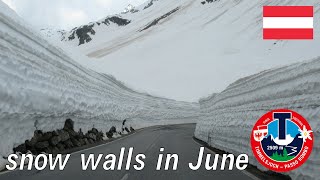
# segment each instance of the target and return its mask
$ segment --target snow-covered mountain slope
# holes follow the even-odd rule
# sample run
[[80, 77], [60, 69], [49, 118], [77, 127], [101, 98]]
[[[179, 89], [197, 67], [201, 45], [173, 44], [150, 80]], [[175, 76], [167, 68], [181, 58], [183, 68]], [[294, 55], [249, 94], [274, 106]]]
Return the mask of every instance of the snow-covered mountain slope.
[[138, 8], [137, 10], [136, 7], [130, 4], [124, 9], [124, 11], [120, 14], [134, 13], [139, 12]]
[[[101, 72], [107, 72], [134, 87], [138, 87], [145, 90], [177, 99], [196, 101], [200, 97], [206, 96], [214, 92], [219, 92], [239, 78], [270, 68], [313, 58], [319, 55], [320, 42], [319, 25], [319, 2], [315, 0], [274, 0], [270, 1], [260, 0], [220, 0], [202, 4], [202, 0], [181, 0], [177, 1], [167, 0], [153, 1], [148, 9], [143, 8], [149, 1], [137, 8], [140, 12], [121, 14], [122, 18], [130, 20], [130, 24], [122, 27], [111, 27], [100, 31], [95, 29], [96, 33], [90, 42], [79, 46], [77, 42], [63, 42], [78, 53], [82, 53], [93, 59], [89, 62], [93, 68]], [[314, 5], [315, 16], [314, 20], [315, 32], [315, 39], [311, 41], [262, 41], [262, 9], [263, 5]], [[165, 15], [178, 8], [178, 10], [165, 17]], [[178, 83], [174, 88], [166, 88]], [[150, 25], [149, 29], [142, 30]]]
[[45, 28], [40, 30], [42, 34], [46, 37], [50, 39], [58, 40], [66, 42], [72, 46], [79, 46], [88, 43], [92, 41], [92, 39], [98, 39], [94, 36], [108, 36], [109, 32], [115, 30], [117, 31], [122, 29], [122, 27], [127, 25], [132, 21], [126, 18], [131, 18], [131, 14], [144, 10], [152, 6], [157, 0], [149, 0], [144, 3], [138, 7], [136, 7], [130, 4], [119, 14], [113, 15], [108, 16], [102, 19], [95, 22], [91, 22], [85, 25], [80, 26], [76, 27], [69, 31], [61, 30], [56, 30], [49, 28]]
[[53, 31], [50, 29], [41, 29], [41, 31], [46, 37], [56, 39], [73, 43], [75, 45], [80, 45], [91, 42], [93, 36], [96, 35], [96, 31], [103, 35], [103, 31], [108, 30], [115, 27], [119, 27], [128, 25], [131, 21], [127, 19], [125, 19], [118, 15], [113, 15], [115, 16], [109, 16], [103, 19], [96, 22], [92, 22], [86, 25], [81, 25], [83, 26], [73, 28], [70, 32], [65, 31], [63, 30]]
[[200, 139], [207, 142], [212, 146], [235, 154], [246, 153], [250, 157], [249, 162], [262, 168], [252, 154], [250, 143], [250, 134], [255, 123], [262, 115], [271, 110], [281, 108], [292, 109], [305, 117], [312, 127], [314, 138], [314, 147], [311, 155], [306, 163], [299, 168], [288, 174], [294, 179], [319, 179], [320, 175], [320, 123], [319, 119], [320, 115], [320, 58], [311, 61], [303, 62], [279, 68], [267, 70], [260, 73], [243, 78], [233, 83], [222, 92], [200, 100], [200, 105], [203, 116], [196, 126], [195, 136]]
[[127, 122], [136, 128], [152, 125], [191, 122], [195, 122], [199, 108], [197, 104], [176, 101], [152, 96], [145, 93], [139, 93], [129, 88], [111, 76], [96, 72], [83, 67], [74, 61], [68, 54], [44, 40], [41, 36], [34, 32], [12, 11], [0, 1], [0, 116], [0, 156], [5, 156], [12, 152], [12, 148], [30, 138], [36, 128], [46, 131], [62, 128], [66, 118], [74, 119], [76, 129], [82, 128], [84, 132], [94, 127], [105, 132], [112, 126], [120, 127], [123, 120], [127, 118]]
[[45, 37], [53, 39], [61, 40], [61, 42], [64, 38], [64, 36], [67, 32], [64, 30], [59, 30], [52, 28], [42, 28], [44, 29], [40, 29], [41, 34], [45, 35]]

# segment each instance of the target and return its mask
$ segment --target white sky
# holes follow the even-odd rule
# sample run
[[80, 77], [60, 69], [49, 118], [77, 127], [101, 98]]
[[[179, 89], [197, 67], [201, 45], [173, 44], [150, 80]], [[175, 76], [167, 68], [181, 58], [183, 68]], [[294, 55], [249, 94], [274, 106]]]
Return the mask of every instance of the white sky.
[[14, 10], [24, 19], [29, 23], [34, 26], [38, 28], [53, 27], [57, 29], [65, 29], [67, 30], [79, 25], [85, 24], [89, 22], [94, 21], [112, 14], [120, 13], [125, 7], [129, 4], [136, 6], [146, 1], [147, 0], [1, 0], [7, 4]]

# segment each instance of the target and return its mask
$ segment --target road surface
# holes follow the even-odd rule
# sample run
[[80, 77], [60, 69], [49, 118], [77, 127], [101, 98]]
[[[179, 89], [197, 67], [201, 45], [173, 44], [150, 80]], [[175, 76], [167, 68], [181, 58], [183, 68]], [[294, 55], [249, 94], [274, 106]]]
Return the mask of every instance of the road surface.
[[[192, 139], [195, 127], [195, 124], [187, 124], [183, 125], [178, 125], [154, 127], [148, 128], [119, 140], [103, 145], [78, 152], [72, 154], [64, 170], [62, 171], [57, 170], [51, 171], [47, 169], [40, 171], [34, 170], [28, 171], [26, 170], [22, 171], [18, 170], [0, 175], [0, 180], [14, 180], [18, 179], [25, 180], [106, 180], [197, 180], [230, 179], [235, 179], [239, 180], [246, 179], [251, 179], [255, 177], [244, 171], [240, 171], [235, 168], [231, 171], [227, 170], [223, 171], [219, 170], [213, 171], [207, 171], [202, 163], [201, 168], [196, 171], [192, 171], [187, 164], [191, 163], [196, 164], [198, 158], [199, 150], [201, 146]], [[98, 154], [104, 154], [104, 156], [111, 153], [116, 154], [119, 159], [120, 148], [126, 147], [126, 154], [130, 147], [134, 147], [133, 158], [136, 154], [143, 153], [147, 156], [144, 160], [145, 166], [143, 170], [137, 172], [132, 165], [129, 171], [125, 170], [126, 156], [124, 158], [122, 170], [107, 171], [103, 169], [104, 157], [95, 171], [89, 170], [83, 171], [81, 168], [81, 159], [80, 155], [83, 153], [87, 155], [92, 153], [98, 156]], [[176, 171], [170, 170], [166, 171], [164, 170], [156, 171], [157, 160], [161, 147], [165, 148], [164, 154], [169, 153], [175, 153], [179, 155], [178, 167]], [[206, 149], [204, 153], [214, 154], [214, 153]], [[134, 157], [133, 159], [134, 164], [135, 164]]]

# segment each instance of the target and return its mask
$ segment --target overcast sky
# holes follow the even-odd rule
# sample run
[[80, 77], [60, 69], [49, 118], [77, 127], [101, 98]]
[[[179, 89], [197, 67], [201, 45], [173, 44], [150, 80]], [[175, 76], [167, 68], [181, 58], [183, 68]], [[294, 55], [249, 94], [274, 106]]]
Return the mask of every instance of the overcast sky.
[[84, 24], [93, 21], [97, 20], [111, 14], [120, 13], [129, 3], [136, 6], [146, 1], [144, 0], [1, 0], [7, 4], [14, 10], [23, 18], [31, 24], [37, 27], [37, 28], [52, 27], [59, 29], [70, 29], [76, 26]]

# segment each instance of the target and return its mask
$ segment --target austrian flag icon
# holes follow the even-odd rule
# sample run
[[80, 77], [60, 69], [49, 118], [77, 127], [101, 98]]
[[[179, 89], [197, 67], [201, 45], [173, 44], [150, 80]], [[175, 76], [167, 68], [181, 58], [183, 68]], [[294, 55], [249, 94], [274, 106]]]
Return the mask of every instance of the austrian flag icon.
[[313, 6], [263, 6], [263, 39], [268, 40], [272, 39], [275, 40], [294, 40], [313, 39]]

